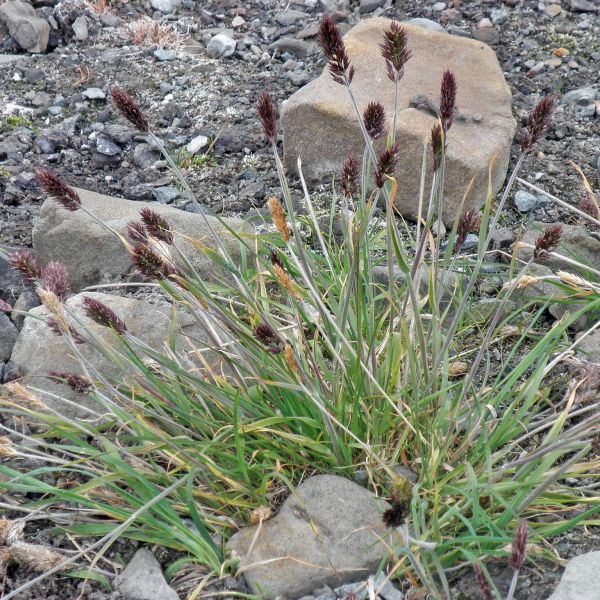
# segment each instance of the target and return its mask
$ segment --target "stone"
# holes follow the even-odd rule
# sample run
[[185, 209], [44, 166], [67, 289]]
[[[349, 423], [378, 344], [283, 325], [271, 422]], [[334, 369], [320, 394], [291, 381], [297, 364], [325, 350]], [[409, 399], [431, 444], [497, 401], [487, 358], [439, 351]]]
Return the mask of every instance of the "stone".
[[[458, 85], [457, 114], [448, 137], [443, 221], [450, 223], [454, 221], [467, 188], [473, 182], [466, 199], [464, 210], [481, 208], [487, 195], [488, 168], [492, 163], [492, 186], [494, 194], [501, 188], [508, 168], [511, 144], [517, 124], [512, 114], [511, 95], [493, 50], [480, 42], [431, 31], [408, 23], [404, 23], [413, 57], [407, 63], [401, 89], [396, 137], [401, 149], [401, 157], [394, 175], [398, 181], [397, 206], [405, 217], [417, 219], [423, 140], [429, 139], [431, 129], [437, 121], [436, 112], [442, 75], [447, 68], [454, 72]], [[348, 155], [362, 156], [364, 144], [355, 112], [346, 91], [331, 78], [327, 68], [319, 77], [291, 96], [283, 106], [284, 158], [287, 168], [295, 172], [298, 157], [302, 158], [303, 174], [313, 181], [329, 180], [333, 172], [337, 174]], [[393, 110], [394, 86], [387, 77], [385, 62], [381, 58], [379, 44], [372, 41], [381, 38], [391, 21], [383, 18], [371, 18], [358, 24], [344, 38], [350, 59], [356, 70], [352, 89], [361, 109], [372, 101], [380, 101], [390, 116]], [[427, 182], [431, 181], [431, 153], [428, 154]], [[385, 145], [385, 134], [376, 144], [378, 150]], [[481, 85], [481, 73], [485, 73], [485, 87]]]
[[561, 101], [567, 105], [580, 104], [584, 99], [590, 103], [598, 96], [600, 96], [600, 88], [589, 86], [588, 87], [580, 88], [567, 92], [562, 96]]
[[40, 305], [40, 301], [38, 296], [33, 290], [26, 290], [19, 295], [19, 296], [13, 307], [13, 311], [11, 314], [11, 319], [19, 331], [22, 328], [26, 315], [23, 314]]
[[[276, 516], [258, 526], [248, 527], [237, 532], [228, 542], [228, 549], [232, 556], [241, 558], [240, 567], [252, 591], [266, 598], [273, 598], [282, 595], [291, 600], [310, 594], [315, 589], [326, 585], [336, 587], [368, 575], [375, 571], [382, 558], [387, 554], [385, 543], [389, 543], [389, 536], [382, 522], [382, 513], [390, 506], [366, 489], [351, 481], [335, 475], [319, 475], [302, 482], [286, 500]], [[276, 569], [272, 563], [260, 564], [276, 559]]]
[[111, 140], [104, 136], [98, 136], [96, 143], [96, 148], [97, 152], [106, 156], [116, 156], [121, 154], [121, 148]]
[[548, 16], [552, 17], [552, 18], [557, 16], [561, 13], [562, 9], [560, 5], [558, 4], [551, 4], [547, 6], [546, 6], [544, 10], [544, 13]]
[[123, 572], [118, 576], [115, 587], [122, 597], [132, 600], [178, 600], [179, 596], [167, 583], [163, 575], [160, 565], [152, 552], [145, 547], [137, 551]]
[[441, 33], [447, 33], [446, 29], [442, 25], [435, 21], [424, 18], [419, 17], [415, 18], [409, 19], [406, 23], [416, 26], [421, 27], [428, 30]]
[[547, 600], [579, 600], [600, 598], [600, 580], [597, 575], [600, 570], [600, 551], [586, 553], [571, 559], [568, 564], [555, 592]]
[[230, 37], [224, 34], [217, 34], [211, 38], [207, 46], [207, 51], [210, 57], [226, 57], [230, 56], [235, 52], [236, 46], [236, 42]]
[[14, 345], [17, 338], [17, 329], [6, 314], [0, 312], [0, 361], [5, 361], [9, 359]]
[[75, 39], [79, 41], [86, 41], [89, 35], [88, 21], [86, 15], [81, 15], [76, 18], [71, 26], [75, 36]]
[[367, 13], [372, 12], [378, 8], [382, 7], [385, 3], [385, 0], [360, 0], [360, 13]]
[[179, 0], [150, 0], [150, 3], [153, 9], [157, 10], [165, 14], [169, 14], [174, 12], [177, 7], [179, 3]]
[[156, 58], [161, 62], [174, 60], [177, 56], [177, 51], [160, 48], [157, 48], [153, 53]]
[[275, 19], [280, 26], [284, 27], [288, 27], [293, 25], [299, 21], [309, 18], [311, 14], [293, 9], [288, 9], [276, 15]]
[[135, 146], [133, 153], [133, 161], [135, 165], [143, 169], [151, 168], [161, 157], [160, 152], [155, 148], [149, 144], [140, 144]]
[[571, 11], [576, 12], [596, 12], [600, 11], [600, 4], [598, 4], [596, 0], [588, 1], [590, 0], [569, 0], [568, 5]]
[[243, 26], [246, 22], [244, 18], [239, 15], [237, 15], [237, 16], [233, 18], [231, 25], [235, 28], [239, 28]]
[[[63, 262], [69, 271], [73, 290], [78, 291], [87, 286], [100, 283], [105, 272], [120, 277], [133, 271], [128, 252], [115, 236], [82, 211], [69, 212], [49, 198], [44, 202], [33, 230], [33, 244], [35, 256], [43, 266], [54, 259]], [[151, 208], [166, 218], [174, 230], [216, 248], [204, 217], [200, 215], [193, 216], [183, 211], [154, 202], [146, 203], [111, 197], [85, 190], [78, 189], [83, 206], [123, 236], [127, 237], [127, 225], [129, 221], [138, 219], [140, 210], [145, 207]], [[200, 275], [212, 279], [215, 273], [215, 264], [202, 252], [194, 249], [190, 243], [182, 239], [178, 241], [178, 248], [185, 253]], [[239, 243], [214, 217], [207, 218], [233, 257], [239, 256]], [[232, 230], [251, 234], [254, 229], [239, 219], [232, 218], [224, 220]]]
[[106, 98], [106, 94], [104, 92], [101, 88], [86, 88], [82, 93], [83, 97], [89, 100], [103, 100]]
[[186, 151], [193, 155], [208, 147], [209, 142], [209, 138], [204, 135], [197, 135], [188, 143], [186, 147]]
[[515, 207], [521, 212], [528, 212], [538, 207], [540, 203], [536, 196], [526, 191], [522, 190], [518, 190], [515, 194], [514, 201]]
[[[600, 364], [600, 332], [596, 329], [579, 342], [576, 348], [576, 352], [580, 357], [597, 364]], [[580, 334], [576, 337], [579, 338]]]
[[[55, 334], [45, 323], [51, 314], [45, 306], [39, 306], [31, 310], [20, 331], [10, 357], [22, 376], [24, 385], [31, 385], [50, 408], [69, 418], [87, 418], [103, 410], [95, 400], [76, 392], [66, 385], [47, 378], [48, 371], [70, 372], [83, 375], [83, 370], [63, 336]], [[169, 339], [172, 328], [171, 306], [167, 303], [153, 304], [137, 299], [94, 292], [86, 292], [69, 297], [65, 303], [70, 324], [79, 331], [92, 332], [109, 345], [116, 343], [115, 333], [110, 329], [97, 325], [86, 316], [82, 301], [87, 297], [93, 298], [107, 305], [126, 325], [127, 331], [158, 352]], [[190, 343], [202, 347], [206, 342], [206, 336], [193, 315], [188, 312], [178, 311], [174, 340], [179, 352], [189, 352]], [[91, 344], [77, 344], [78, 350], [89, 365], [104, 377], [122, 379], [124, 374], [93, 348]], [[213, 367], [220, 368], [219, 359], [214, 355], [203, 353]]]
[[479, 41], [483, 42], [487, 44], [493, 44], [497, 42], [499, 38], [499, 34], [498, 30], [494, 27], [490, 26], [478, 26], [473, 33], [473, 38]]
[[8, 29], [10, 35], [22, 49], [32, 53], [38, 53], [45, 52], [47, 48], [49, 38], [50, 30], [49, 24], [44, 19], [38, 18], [33, 8], [30, 4], [16, 0], [10, 0], [0, 5], [0, 23], [4, 23]]
[[504, 22], [508, 19], [509, 13], [504, 7], [500, 7], [491, 11], [490, 16], [491, 22], [495, 25], [500, 24]]
[[154, 189], [154, 197], [156, 201], [162, 204], [168, 204], [172, 202], [180, 195], [178, 190], [171, 186], [162, 186]]
[[14, 55], [0, 54], [0, 68], [4, 67], [2, 66], [10, 65], [14, 63], [22, 61], [25, 57], [21, 55]]
[[278, 52], [282, 54], [286, 52], [298, 58], [305, 58], [313, 46], [309, 43], [302, 40], [289, 37], [283, 37], [270, 44], [268, 48], [277, 50]]

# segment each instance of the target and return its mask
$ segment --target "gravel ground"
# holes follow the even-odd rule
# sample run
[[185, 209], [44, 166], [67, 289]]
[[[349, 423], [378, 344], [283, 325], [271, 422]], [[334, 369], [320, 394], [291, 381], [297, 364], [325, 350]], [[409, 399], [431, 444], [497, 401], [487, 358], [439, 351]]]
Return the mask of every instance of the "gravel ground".
[[[375, 14], [401, 19], [425, 17], [443, 24], [454, 35], [470, 35], [490, 44], [496, 51], [513, 95], [514, 114], [521, 123], [540, 96], [551, 92], [561, 96], [553, 129], [536, 154], [526, 160], [522, 176], [575, 206], [584, 193], [571, 162], [578, 164], [593, 183], [600, 158], [600, 101], [587, 100], [583, 88], [600, 88], [600, 1], [562, 0], [562, 10], [538, 0], [468, 0], [444, 2], [401, 0], [396, 2], [313, 0], [184, 0], [173, 15], [162, 16], [151, 9], [148, 2], [109, 0], [105, 14], [85, 8], [90, 24], [88, 37], [76, 40], [69, 25], [83, 10], [75, 0], [62, 2], [65, 27], [51, 37], [53, 50], [0, 68], [0, 244], [23, 247], [31, 245], [31, 228], [42, 201], [31, 174], [36, 166], [50, 166], [75, 185], [130, 199], [168, 201], [185, 210], [191, 202], [178, 187], [145, 139], [127, 126], [106, 99], [109, 86], [117, 84], [134, 93], [176, 161], [181, 164], [199, 200], [215, 213], [249, 217], [260, 212], [267, 197], [279, 190], [269, 149], [265, 146], [253, 107], [259, 94], [267, 88], [279, 103], [320, 73], [324, 64], [313, 37], [325, 6], [334, 8], [341, 27], [348, 28], [364, 16]], [[60, 577], [52, 579], [18, 598], [55, 600], [78, 597], [101, 600], [114, 597], [95, 586], [83, 590], [81, 582]], [[147, 14], [163, 24], [163, 38], [175, 39], [175, 51], [135, 44], [123, 27]], [[546, 600], [561, 573], [542, 564], [525, 572], [517, 596], [518, 600]], [[517, 228], [526, 220], [571, 222], [572, 213], [544, 202], [526, 213], [518, 211], [511, 202], [502, 225]], [[598, 532], [578, 530], [556, 539], [554, 547], [563, 559], [600, 547]], [[217, 58], [209, 57], [207, 45], [221, 27], [233, 30], [237, 46], [232, 56]], [[191, 157], [184, 148], [196, 136], [206, 136], [211, 147], [206, 156]], [[32, 577], [28, 571], [11, 567], [4, 585], [6, 592]], [[468, 574], [456, 585], [456, 598], [478, 598]], [[48, 14], [52, 0], [36, 3]], [[122, 557], [130, 557], [133, 547], [123, 546]], [[360, 5], [374, 8], [361, 14]], [[103, 2], [90, 3], [100, 11]]]

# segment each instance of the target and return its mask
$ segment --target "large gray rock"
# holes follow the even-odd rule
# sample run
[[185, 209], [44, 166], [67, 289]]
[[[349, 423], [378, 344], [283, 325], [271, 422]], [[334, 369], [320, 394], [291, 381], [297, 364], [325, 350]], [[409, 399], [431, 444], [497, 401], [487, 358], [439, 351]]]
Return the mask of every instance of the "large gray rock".
[[366, 577], [372, 573], [386, 554], [386, 546], [379, 540], [388, 538], [381, 516], [389, 505], [366, 489], [349, 480], [333, 475], [320, 475], [311, 478], [301, 484], [285, 502], [276, 517], [262, 523], [257, 537], [257, 526], [242, 529], [229, 540], [228, 548], [232, 555], [241, 558], [240, 567], [252, 591], [270, 599], [280, 595], [292, 600], [311, 593], [314, 589], [328, 585], [334, 587]]
[[[46, 378], [48, 371], [61, 371], [83, 374], [83, 370], [63, 337], [52, 332], [46, 324], [50, 312], [41, 305], [31, 310], [18, 336], [11, 358], [22, 374], [24, 384], [42, 391], [44, 400], [50, 407], [67, 416], [85, 418], [90, 416], [88, 408], [98, 410], [99, 406], [94, 400], [78, 394], [65, 385]], [[66, 309], [74, 317], [69, 321], [78, 331], [89, 330], [108, 343], [113, 344], [116, 340], [114, 332], [96, 324], [87, 317], [83, 309], [83, 297], [95, 298], [107, 305], [125, 322], [128, 332], [144, 342], [158, 352], [169, 338], [171, 327], [171, 307], [166, 304], [155, 305], [135, 299], [91, 292], [73, 296], [66, 301]], [[181, 353], [190, 351], [190, 341], [196, 347], [202, 348], [203, 332], [192, 315], [178, 310], [175, 346]], [[92, 362], [97, 371], [108, 377], [114, 377], [120, 372], [86, 343], [76, 346], [84, 358]], [[210, 364], [218, 369], [217, 360], [214, 354], [204, 354]], [[75, 405], [65, 403], [62, 399], [76, 401]]]
[[179, 600], [179, 596], [167, 583], [157, 560], [150, 550], [143, 548], [138, 550], [123, 572], [118, 577], [116, 581], [116, 588], [123, 598], [127, 600]]
[[[64, 263], [69, 272], [73, 290], [78, 291], [87, 286], [99, 283], [104, 274], [123, 275], [132, 271], [131, 261], [125, 247], [113, 234], [81, 210], [74, 212], [67, 211], [51, 199], [44, 202], [33, 230], [33, 244], [35, 256], [43, 266], [53, 259]], [[84, 207], [123, 236], [127, 237], [127, 224], [133, 220], [139, 220], [139, 212], [143, 207], [148, 206], [165, 217], [174, 231], [186, 235], [216, 249], [216, 243], [207, 227], [204, 217], [157, 203], [146, 203], [126, 200], [78, 189]], [[204, 254], [176, 234], [176, 244], [185, 253], [201, 276], [212, 277], [215, 273], [215, 264]], [[213, 217], [206, 217], [233, 256], [239, 256], [239, 242]], [[233, 230], [239, 232], [252, 232], [251, 227], [239, 219], [230, 218], [225, 220]]]
[[8, 29], [10, 35], [19, 45], [23, 49], [33, 53], [40, 53], [45, 51], [47, 47], [49, 36], [49, 25], [44, 19], [38, 18], [33, 8], [30, 4], [16, 0], [11, 0], [0, 5], [0, 22], [4, 23]]
[[600, 551], [597, 551], [584, 554], [570, 560], [556, 590], [547, 600], [595, 600], [600, 598], [600, 578], [597, 576], [600, 571]]
[[[493, 157], [492, 180], [494, 193], [501, 187], [507, 172], [510, 148], [516, 127], [511, 108], [511, 94], [493, 50], [481, 42], [437, 32], [404, 22], [413, 56], [407, 64], [401, 86], [397, 127], [397, 139], [400, 145], [400, 158], [395, 175], [398, 181], [397, 206], [409, 219], [417, 216], [424, 140], [429, 140], [431, 129], [436, 122], [442, 74], [448, 68], [455, 74], [458, 88], [456, 117], [448, 136], [448, 143], [444, 206], [444, 221], [452, 222], [470, 182], [474, 177], [474, 184], [465, 202], [465, 209], [481, 207], [486, 197], [488, 169]], [[319, 77], [291, 96], [283, 108], [284, 156], [287, 167], [295, 171], [297, 158], [301, 157], [304, 174], [314, 180], [330, 179], [332, 171], [337, 173], [348, 155], [362, 156], [364, 145], [357, 118], [346, 90], [333, 81], [327, 67]], [[379, 44], [391, 21], [383, 18], [371, 18], [360, 22], [344, 38], [348, 53], [356, 71], [352, 87], [361, 111], [372, 100], [384, 104], [390, 127], [393, 110], [395, 85], [388, 79]], [[431, 181], [431, 151], [429, 151], [428, 181]], [[385, 134], [376, 146], [383, 148]]]

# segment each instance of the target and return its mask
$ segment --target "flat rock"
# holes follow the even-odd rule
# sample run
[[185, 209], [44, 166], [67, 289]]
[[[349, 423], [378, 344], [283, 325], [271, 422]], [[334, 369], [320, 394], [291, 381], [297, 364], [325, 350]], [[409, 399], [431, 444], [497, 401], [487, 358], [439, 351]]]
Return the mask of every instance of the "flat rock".
[[117, 577], [116, 587], [121, 596], [129, 600], [178, 600], [179, 596], [167, 583], [157, 560], [150, 550], [143, 548], [137, 551], [123, 572]]
[[25, 57], [21, 55], [4, 54], [0, 54], [0, 68], [4, 66], [9, 65], [22, 61]]
[[595, 551], [578, 556], [570, 560], [556, 590], [547, 600], [592, 600], [600, 598], [600, 580], [597, 575], [600, 570], [600, 551]]
[[[132, 272], [132, 267], [128, 252], [120, 241], [111, 233], [82, 211], [70, 212], [51, 199], [44, 202], [33, 230], [33, 244], [35, 256], [43, 266], [54, 259], [63, 262], [69, 271], [73, 290], [78, 291], [87, 286], [100, 283], [105, 274], [121, 276]], [[127, 237], [127, 224], [132, 220], [139, 220], [139, 211], [144, 207], [150, 207], [167, 219], [174, 231], [187, 235], [216, 249], [216, 243], [211, 234], [202, 215], [193, 215], [159, 203], [146, 203], [121, 199], [79, 189], [83, 206], [123, 236]], [[188, 257], [200, 275], [210, 278], [215, 275], [215, 266], [213, 262], [188, 242], [179, 238], [178, 246]], [[213, 217], [206, 217], [228, 249], [234, 257], [239, 256], [239, 242]], [[224, 221], [235, 231], [253, 234], [253, 229], [240, 219], [230, 218]]]
[[314, 589], [325, 586], [335, 587], [367, 577], [375, 570], [387, 551], [381, 540], [387, 537], [386, 530], [382, 522], [382, 513], [389, 505], [366, 489], [349, 480], [333, 475], [320, 475], [308, 479], [296, 488], [273, 519], [263, 522], [259, 531], [257, 526], [242, 529], [229, 540], [228, 548], [232, 555], [241, 558], [240, 568], [253, 592], [267, 598], [274, 598], [281, 595], [291, 600], [310, 594]]
[[[47, 377], [49, 371], [60, 371], [84, 374], [82, 369], [64, 338], [54, 333], [45, 323], [50, 314], [43, 305], [30, 310], [31, 316], [26, 317], [13, 349], [11, 359], [23, 377], [23, 383], [32, 387], [51, 408], [68, 417], [87, 418], [91, 416], [89, 409], [104, 412], [93, 399], [77, 393], [64, 384], [52, 380]], [[171, 327], [171, 306], [167, 304], [153, 304], [140, 300], [94, 292], [86, 292], [68, 298], [65, 304], [69, 314], [73, 315], [70, 322], [77, 330], [82, 331], [84, 327], [108, 343], [115, 340], [114, 332], [91, 321], [85, 314], [83, 308], [83, 298], [88, 297], [94, 298], [109, 306], [125, 323], [129, 332], [159, 352], [169, 338]], [[178, 311], [175, 343], [179, 352], [189, 352], [190, 343], [201, 347], [205, 337], [192, 314]], [[123, 377], [119, 371], [87, 344], [79, 344], [77, 348], [84, 358], [106, 377]], [[212, 355], [206, 355], [209, 361], [218, 369], [217, 359]]]
[[[424, 139], [429, 141], [431, 129], [437, 121], [435, 108], [439, 101], [439, 89], [443, 72], [449, 68], [456, 77], [458, 89], [456, 117], [448, 138], [444, 208], [444, 222], [452, 222], [456, 218], [459, 206], [472, 178], [474, 182], [466, 199], [465, 209], [482, 207], [486, 196], [488, 169], [493, 157], [492, 182], [494, 192], [499, 190], [505, 178], [509, 162], [510, 148], [516, 127], [511, 106], [511, 95], [493, 50], [481, 42], [436, 32], [404, 23], [413, 56], [406, 66], [400, 94], [397, 134], [401, 155], [395, 174], [398, 182], [397, 205], [404, 216], [417, 218]], [[295, 170], [298, 157], [302, 159], [303, 173], [312, 180], [329, 180], [332, 173], [337, 173], [348, 155], [362, 156], [364, 143], [353, 107], [345, 89], [334, 81], [326, 68], [321, 75], [290, 97], [283, 107], [284, 157], [288, 169]], [[387, 76], [385, 63], [380, 54], [379, 41], [392, 21], [382, 18], [370, 18], [359, 23], [344, 38], [350, 59], [356, 70], [352, 87], [361, 111], [372, 100], [384, 104], [390, 125], [394, 99], [394, 86]], [[431, 180], [431, 151], [429, 151], [428, 181]], [[384, 146], [385, 135], [378, 142], [378, 149]]]
[[5, 24], [8, 29], [10, 35], [22, 49], [32, 53], [39, 53], [44, 52], [47, 48], [50, 30], [49, 25], [44, 19], [38, 18], [31, 4], [17, 0], [10, 0], [0, 5], [0, 22]]

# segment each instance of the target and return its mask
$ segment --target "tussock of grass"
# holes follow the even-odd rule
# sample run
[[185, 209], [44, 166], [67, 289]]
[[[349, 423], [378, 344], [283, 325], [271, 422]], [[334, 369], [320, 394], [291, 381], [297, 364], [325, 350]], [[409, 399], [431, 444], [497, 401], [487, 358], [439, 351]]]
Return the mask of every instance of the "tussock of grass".
[[[555, 284], [582, 303], [575, 313], [548, 326], [542, 305], [510, 302], [530, 266], [514, 260], [499, 273], [508, 281], [493, 312], [474, 320], [470, 316], [490, 239], [521, 164], [520, 160], [493, 215], [491, 193], [481, 214], [457, 219], [445, 246], [432, 227], [442, 207], [446, 143], [452, 144], [451, 109], [447, 103], [434, 138], [437, 165], [424, 219], [416, 231], [399, 219], [394, 207], [396, 183], [387, 172], [358, 113], [365, 135], [365, 153], [357, 186], [344, 185], [345, 196], [332, 195], [328, 227], [320, 228], [309, 193], [305, 194], [307, 216], [296, 216], [276, 146], [277, 132], [273, 106], [265, 95], [258, 108], [280, 177], [283, 202], [269, 202], [276, 228], [259, 236], [238, 236], [243, 259], [236, 264], [216, 239], [216, 251], [198, 244], [229, 275], [211, 283], [198, 277], [178, 248], [178, 232], [165, 241], [163, 224], [144, 222], [146, 238], [137, 241], [155, 254], [153, 275], [178, 310], [193, 313], [210, 341], [203, 346], [191, 339], [189, 352], [150, 348], [120, 327], [110, 348], [85, 329], [77, 332], [120, 370], [111, 378], [84, 359], [67, 326], [61, 329], [93, 386], [89, 394], [98, 401], [98, 419], [76, 422], [44, 408], [43, 396], [27, 398], [28, 391], [8, 389], [2, 400], [6, 414], [44, 423], [45, 431], [34, 438], [12, 431], [24, 444], [7, 446], [13, 457], [45, 458], [44, 466], [28, 470], [13, 463], [0, 465], [1, 489], [33, 495], [24, 507], [72, 513], [71, 534], [99, 537], [100, 556], [118, 535], [182, 551], [188, 556], [171, 567], [170, 575], [196, 564], [215, 575], [234, 568], [223, 555], [224, 541], [260, 507], [277, 505], [282, 492], [313, 473], [335, 473], [350, 477], [363, 468], [372, 491], [392, 498], [399, 521], [388, 518], [399, 534], [390, 557], [390, 570], [398, 576], [408, 575], [438, 598], [448, 586], [447, 577], [462, 566], [508, 555], [518, 523], [526, 518], [530, 532], [530, 558], [555, 558], [545, 540], [579, 524], [594, 523], [600, 500], [595, 488], [600, 460], [589, 456], [600, 416], [589, 373], [571, 381], [553, 375], [569, 348], [568, 327], [582, 315], [600, 309], [600, 296], [595, 286], [559, 273]], [[468, 229], [477, 230], [480, 245], [470, 256], [457, 251]], [[522, 153], [528, 153], [543, 133], [534, 117]], [[342, 62], [331, 69], [350, 94], [349, 66]], [[208, 368], [202, 359], [207, 349], [221, 357], [221, 368]], [[554, 252], [555, 238], [540, 236], [539, 251]], [[332, 234], [335, 215], [342, 216], [342, 239]], [[345, 184], [353, 174], [352, 165], [346, 165]], [[414, 473], [416, 482], [405, 479], [406, 468]], [[142, 248], [129, 246], [138, 258]]]

